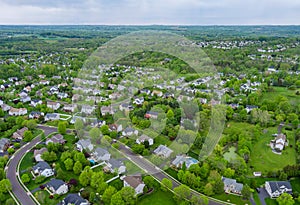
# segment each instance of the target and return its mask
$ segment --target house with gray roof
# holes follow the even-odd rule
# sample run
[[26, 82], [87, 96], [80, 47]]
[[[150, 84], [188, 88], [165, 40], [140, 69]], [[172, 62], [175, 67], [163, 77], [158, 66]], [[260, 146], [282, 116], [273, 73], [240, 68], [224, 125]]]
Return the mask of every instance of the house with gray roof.
[[153, 143], [153, 139], [148, 136], [144, 134], [142, 135], [136, 139], [136, 143], [138, 144], [142, 144], [146, 141], [148, 141], [149, 145], [149, 146], [153, 145], [154, 141]]
[[159, 156], [164, 158], [168, 158], [171, 154], [172, 152], [173, 154], [173, 150], [172, 150], [166, 146], [164, 145], [159, 145], [159, 147], [154, 150], [154, 154], [158, 155]]
[[66, 193], [68, 192], [68, 188], [67, 184], [63, 181], [59, 179], [51, 179], [46, 185], [46, 186], [50, 192], [54, 195], [55, 194], [61, 195]]
[[112, 173], [117, 172], [119, 174], [125, 173], [126, 169], [126, 168], [123, 162], [119, 160], [111, 158], [111, 159], [108, 160], [107, 165], [104, 169], [111, 172]]
[[4, 153], [7, 149], [10, 144], [10, 140], [6, 138], [1, 138], [0, 141], [0, 153]]
[[87, 200], [83, 198], [78, 194], [72, 193], [73, 194], [68, 194], [67, 197], [64, 198], [60, 204], [61, 205], [88, 205], [90, 204]]
[[34, 157], [36, 162], [44, 161], [41, 156], [42, 156], [43, 153], [47, 151], [48, 151], [47, 148], [44, 147], [42, 148], [38, 150], [39, 149], [34, 150]]
[[92, 144], [90, 139], [81, 139], [76, 143], [76, 147], [78, 151], [82, 152], [84, 150], [88, 151], [92, 151], [94, 147], [93, 144]]
[[105, 161], [109, 160], [111, 155], [110, 154], [106, 149], [98, 147], [98, 149], [97, 147], [93, 153], [93, 156], [95, 160], [95, 161], [99, 162], [97, 161]]
[[237, 183], [235, 179], [225, 178], [227, 177], [222, 177], [222, 180], [224, 184], [224, 191], [227, 193], [241, 194], [241, 192], [243, 188], [243, 184], [239, 183]]
[[42, 162], [38, 162], [34, 167], [33, 165], [33, 171], [36, 175], [41, 176], [49, 177], [54, 175], [54, 171], [47, 162], [41, 161]]
[[64, 141], [63, 135], [59, 134], [57, 134], [53, 135], [50, 139], [49, 137], [46, 141], [46, 145], [50, 144], [48, 143], [53, 143], [55, 144], [60, 143], [58, 144], [63, 144], [67, 141], [65, 139]]
[[138, 135], [138, 130], [136, 130], [130, 127], [128, 127], [122, 131], [122, 135], [125, 136]]
[[290, 183], [291, 182], [285, 181], [266, 181], [265, 184], [265, 188], [267, 192], [270, 196], [271, 198], [275, 198], [280, 196], [281, 194], [285, 193], [292, 194], [292, 187]]
[[189, 168], [190, 168], [190, 166], [194, 164], [198, 164], [199, 162], [199, 161], [191, 157], [184, 155], [178, 155], [180, 156], [176, 156], [175, 160], [172, 161], [171, 165], [176, 167], [177, 168], [181, 168], [184, 163], [185, 163], [186, 167]]

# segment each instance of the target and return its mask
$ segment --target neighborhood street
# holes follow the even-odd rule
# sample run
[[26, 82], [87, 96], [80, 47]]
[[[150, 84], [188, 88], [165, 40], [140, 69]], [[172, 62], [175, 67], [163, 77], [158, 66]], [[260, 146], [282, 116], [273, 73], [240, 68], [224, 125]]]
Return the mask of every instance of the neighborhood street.
[[[167, 178], [172, 181], [173, 187], [173, 188], [177, 187], [182, 184], [181, 183], [173, 178], [169, 176], [169, 175], [159, 168], [157, 167], [149, 161], [136, 154], [131, 151], [131, 149], [121, 144], [119, 150], [129, 159], [141, 168], [147, 173], [150, 174], [158, 180], [160, 181], [164, 178]], [[221, 202], [214, 201], [210, 199], [209, 201], [209, 205], [215, 205], [226, 204], [226, 202]], [[192, 194], [195, 195], [199, 196], [200, 195], [199, 193], [192, 190]]]
[[[12, 185], [12, 192], [13, 192], [15, 196], [22, 205], [34, 205], [36, 204], [32, 198], [27, 193], [19, 182], [17, 178], [17, 168], [18, 164], [22, 157], [26, 154], [28, 150], [32, 149], [41, 139], [40, 136], [35, 138], [29, 143], [20, 148], [13, 156], [7, 166], [6, 175], [8, 180], [9, 179]], [[45, 136], [47, 136], [53, 132], [57, 132], [57, 128], [50, 127], [46, 126], [40, 126], [40, 124], [37, 128], [44, 130]]]

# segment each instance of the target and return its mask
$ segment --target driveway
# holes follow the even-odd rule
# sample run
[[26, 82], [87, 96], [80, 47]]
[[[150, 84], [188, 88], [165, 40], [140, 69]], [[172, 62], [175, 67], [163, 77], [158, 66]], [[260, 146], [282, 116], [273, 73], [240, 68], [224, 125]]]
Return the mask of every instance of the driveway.
[[264, 189], [266, 188], [260, 188], [260, 193], [258, 193], [261, 204], [262, 205], [266, 205], [265, 200], [265, 198], [269, 198], [270, 197], [266, 190]]

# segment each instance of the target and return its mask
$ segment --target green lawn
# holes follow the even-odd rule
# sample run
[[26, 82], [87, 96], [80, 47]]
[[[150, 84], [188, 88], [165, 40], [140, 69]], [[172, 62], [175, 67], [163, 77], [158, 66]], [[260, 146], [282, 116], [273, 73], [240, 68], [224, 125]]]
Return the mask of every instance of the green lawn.
[[261, 203], [257, 192], [255, 191], [253, 194], [254, 202], [255, 200], [256, 205], [261, 205]]
[[23, 170], [27, 170], [27, 169], [32, 167], [35, 163], [34, 162], [33, 152], [29, 151], [31, 152], [26, 153], [22, 161], [21, 160], [20, 169], [18, 170], [22, 171]]
[[247, 204], [249, 204], [247, 205], [251, 204], [250, 201], [246, 200], [243, 200], [241, 196], [234, 195], [230, 194], [222, 193], [224, 194], [212, 196], [215, 198], [220, 200], [225, 201], [236, 204], [240, 205]]
[[287, 137], [289, 141], [289, 144], [293, 146], [292, 148], [288, 146], [283, 151], [281, 155], [276, 154], [272, 152], [271, 148], [267, 145], [271, 142], [269, 141], [275, 138], [271, 136], [273, 133], [277, 133], [277, 127], [272, 127], [274, 128], [268, 128], [268, 132], [260, 137], [257, 143], [253, 146], [253, 150], [252, 150], [250, 159], [248, 164], [254, 167], [254, 171], [260, 171], [264, 173], [266, 173], [270, 171], [276, 171], [288, 165], [293, 165], [296, 163], [296, 159], [295, 142], [293, 138], [293, 133], [290, 131], [284, 131], [287, 133]]
[[296, 92], [296, 90], [290, 90], [284, 87], [272, 87], [273, 89], [273, 91], [271, 91], [263, 93], [263, 96], [260, 98], [262, 101], [266, 99], [271, 100], [273, 101], [277, 99], [278, 96], [283, 96], [289, 99], [289, 100], [292, 104], [296, 103], [299, 104], [300, 102], [300, 97], [295, 94]]
[[266, 198], [265, 201], [267, 205], [278, 205], [278, 202], [277, 204], [276, 199]]
[[224, 153], [223, 157], [229, 162], [232, 160], [236, 159], [237, 155], [238, 156], [235, 151], [236, 151], [236, 148], [234, 147], [230, 147], [228, 152]]
[[153, 191], [155, 192], [148, 195], [141, 196], [138, 200], [138, 205], [172, 205], [176, 205], [176, 203], [173, 198], [173, 194], [170, 192], [164, 192], [159, 189], [155, 191]]
[[291, 184], [293, 189], [293, 192], [297, 192], [300, 193], [300, 178], [291, 178], [290, 181]]

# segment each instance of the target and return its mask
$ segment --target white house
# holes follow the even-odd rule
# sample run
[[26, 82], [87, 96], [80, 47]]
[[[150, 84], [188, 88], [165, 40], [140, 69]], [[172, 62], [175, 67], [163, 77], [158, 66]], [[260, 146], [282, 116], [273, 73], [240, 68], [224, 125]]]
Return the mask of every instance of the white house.
[[144, 134], [142, 135], [138, 138], [136, 139], [136, 143], [139, 144], [141, 144], [145, 142], [146, 141], [148, 141], [150, 146], [153, 145], [154, 141], [153, 143], [153, 139], [148, 136]]
[[159, 147], [154, 150], [154, 154], [158, 155], [159, 156], [164, 158], [168, 158], [171, 154], [173, 151], [174, 150], [172, 150], [166, 146], [164, 145], [159, 145]]
[[38, 162], [34, 167], [33, 165], [33, 170], [36, 175], [42, 176], [49, 177], [54, 175], [54, 171], [47, 162], [41, 161], [42, 162]]
[[46, 186], [48, 189], [52, 194], [56, 194], [60, 195], [64, 194], [68, 192], [68, 185], [63, 181], [59, 179], [51, 179], [47, 184]]
[[174, 161], [173, 160], [171, 164], [177, 168], [181, 168], [184, 163], [185, 163], [186, 167], [186, 168], [190, 168], [190, 166], [194, 164], [198, 164], [199, 162], [199, 161], [191, 157], [184, 155], [179, 155], [178, 157], [177, 155]]
[[97, 161], [107, 161], [109, 160], [111, 155], [110, 154], [107, 150], [99, 147], [98, 148], [97, 147], [93, 153], [93, 156], [95, 160], [95, 161], [99, 162]]
[[126, 176], [122, 179], [123, 181], [124, 188], [125, 187], [132, 187], [135, 191], [135, 195], [142, 194], [143, 192], [143, 190], [145, 186], [144, 181], [143, 183], [141, 175], [137, 175], [135, 176]]
[[41, 105], [42, 104], [42, 100], [38, 99], [35, 99], [31, 100], [31, 101], [30, 105], [34, 107], [38, 106], [36, 105]]
[[25, 108], [19, 108], [19, 109], [11, 107], [9, 111], [9, 115], [14, 116], [18, 116], [27, 114], [27, 109]]
[[113, 110], [112, 106], [102, 106], [101, 109], [101, 114], [103, 115], [110, 114], [114, 114], [114, 110]]
[[95, 109], [95, 107], [94, 106], [86, 105], [82, 105], [82, 107], [81, 112], [87, 114], [91, 114]]
[[122, 135], [125, 136], [138, 135], [138, 130], [136, 130], [130, 127], [127, 127], [127, 128], [123, 130]]
[[56, 102], [48, 101], [47, 103], [47, 107], [52, 109], [55, 110], [59, 109], [60, 105], [60, 103]]
[[285, 181], [266, 181], [265, 184], [265, 188], [267, 192], [270, 196], [271, 198], [275, 198], [280, 196], [281, 194], [286, 193], [292, 194], [292, 187], [290, 183], [291, 182]]

